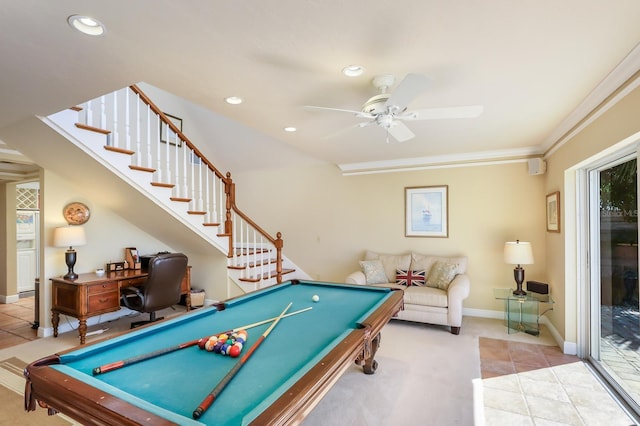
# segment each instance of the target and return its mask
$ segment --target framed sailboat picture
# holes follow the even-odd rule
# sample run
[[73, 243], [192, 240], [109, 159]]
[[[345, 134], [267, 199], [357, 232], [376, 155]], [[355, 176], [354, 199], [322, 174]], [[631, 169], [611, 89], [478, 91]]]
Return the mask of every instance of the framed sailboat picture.
[[440, 186], [412, 187], [405, 187], [405, 237], [448, 237], [448, 185]]

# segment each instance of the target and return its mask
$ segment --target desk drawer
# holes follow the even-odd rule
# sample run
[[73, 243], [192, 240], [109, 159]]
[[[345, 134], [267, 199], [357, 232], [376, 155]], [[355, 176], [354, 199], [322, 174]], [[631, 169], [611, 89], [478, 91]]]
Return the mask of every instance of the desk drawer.
[[108, 292], [113, 292], [118, 293], [118, 285], [116, 281], [111, 282], [106, 282], [98, 284], [95, 284], [88, 286], [87, 291], [88, 295], [103, 293]]
[[90, 295], [88, 298], [88, 313], [95, 314], [101, 311], [108, 310], [119, 309], [119, 293], [117, 290], [112, 292]]
[[137, 286], [142, 285], [146, 282], [147, 278], [145, 277], [138, 277], [140, 278], [136, 278], [124, 279], [120, 281], [120, 287]]

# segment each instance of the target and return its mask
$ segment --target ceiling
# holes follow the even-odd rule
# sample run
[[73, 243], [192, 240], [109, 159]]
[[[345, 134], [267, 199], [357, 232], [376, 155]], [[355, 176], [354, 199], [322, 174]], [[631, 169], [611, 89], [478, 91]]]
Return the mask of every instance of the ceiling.
[[[136, 82], [145, 82], [176, 95], [252, 130], [242, 136], [244, 145], [267, 146], [274, 159], [279, 148], [312, 159], [334, 163], [344, 170], [398, 164], [406, 166], [473, 159], [504, 159], [543, 155], [587, 112], [640, 68], [637, 46], [640, 39], [640, 3], [636, 0], [539, 0], [535, 1], [419, 0], [273, 0], [214, 2], [207, 0], [183, 2], [164, 0], [67, 0], [60, 2], [33, 0], [0, 0], [3, 12], [0, 16], [0, 128], [35, 114], [46, 115]], [[370, 81], [378, 74], [393, 74], [398, 82], [411, 72], [429, 76], [430, 85], [413, 99], [408, 109], [470, 105], [484, 105], [484, 113], [476, 118], [406, 122], [417, 137], [402, 143], [387, 139], [385, 130], [377, 126], [353, 127], [363, 120], [347, 113], [308, 110], [302, 106], [313, 105], [358, 111], [368, 98], [378, 93]], [[71, 14], [87, 14], [106, 24], [106, 34], [94, 38], [75, 31], [66, 22]], [[232, 127], [222, 139], [193, 142], [217, 144], [228, 153], [236, 148]], [[342, 68], [355, 63], [366, 68], [361, 77], [349, 78], [341, 75]], [[234, 106], [224, 103], [225, 96], [241, 96], [245, 103]], [[297, 127], [294, 133], [283, 132], [285, 126]], [[240, 158], [235, 167], [248, 167]], [[270, 158], [261, 155], [259, 160], [264, 163]]]

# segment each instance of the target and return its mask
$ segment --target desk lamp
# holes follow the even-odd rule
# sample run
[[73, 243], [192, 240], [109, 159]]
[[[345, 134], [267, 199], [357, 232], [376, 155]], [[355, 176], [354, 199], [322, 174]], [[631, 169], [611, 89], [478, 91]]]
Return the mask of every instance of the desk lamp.
[[527, 293], [522, 289], [522, 285], [525, 276], [525, 272], [521, 265], [528, 264], [533, 264], [534, 262], [531, 245], [529, 242], [521, 242], [517, 239], [516, 242], [506, 242], [504, 248], [504, 259], [505, 263], [514, 264], [518, 265], [514, 269], [514, 277], [517, 287], [512, 293], [517, 296], [523, 296]]
[[78, 278], [78, 274], [73, 271], [74, 266], [76, 262], [76, 252], [72, 246], [81, 246], [86, 244], [86, 238], [84, 228], [80, 226], [68, 226], [64, 227], [59, 227], [54, 230], [54, 246], [59, 247], [69, 247], [65, 253], [65, 261], [68, 268], [68, 273], [63, 278], [65, 279], [74, 280]]

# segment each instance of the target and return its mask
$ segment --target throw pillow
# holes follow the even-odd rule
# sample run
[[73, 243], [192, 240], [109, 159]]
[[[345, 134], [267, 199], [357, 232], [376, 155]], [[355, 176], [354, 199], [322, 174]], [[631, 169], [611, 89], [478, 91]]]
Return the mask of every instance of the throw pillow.
[[425, 271], [421, 270], [417, 271], [397, 269], [396, 274], [396, 284], [405, 286], [409, 287], [412, 286], [425, 286]]
[[447, 290], [448, 286], [455, 276], [457, 269], [459, 265], [456, 263], [451, 263], [440, 261], [436, 261], [433, 265], [429, 273], [427, 280], [427, 286], [432, 287], [439, 288], [443, 290]]
[[379, 260], [371, 260], [369, 261], [361, 261], [359, 262], [366, 279], [366, 284], [377, 284], [388, 283], [388, 280], [386, 276], [382, 262]]
[[[369, 251], [367, 251], [364, 260], [379, 260], [382, 262], [387, 279], [386, 283], [394, 282], [397, 269], [407, 270], [411, 269], [411, 254], [409, 253], [397, 255], [393, 254], [380, 253]], [[412, 268], [415, 269], [424, 269], [422, 268]]]

